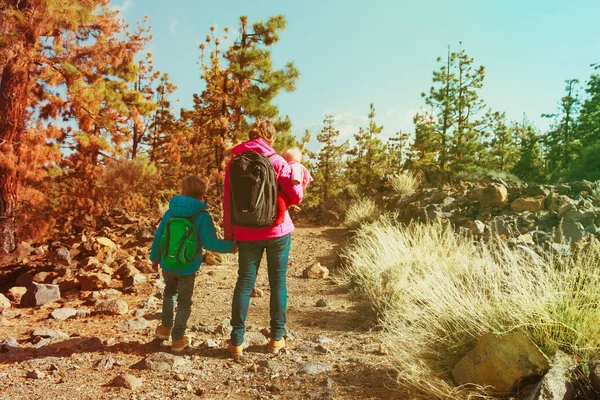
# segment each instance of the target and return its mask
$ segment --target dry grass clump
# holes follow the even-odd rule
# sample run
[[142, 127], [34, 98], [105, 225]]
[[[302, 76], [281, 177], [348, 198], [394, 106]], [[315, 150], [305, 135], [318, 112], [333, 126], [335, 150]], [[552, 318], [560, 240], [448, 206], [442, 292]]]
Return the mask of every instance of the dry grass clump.
[[354, 243], [344, 254], [347, 266], [345, 277], [368, 302], [388, 334], [387, 347], [398, 374], [398, 384], [415, 398], [431, 399], [466, 398], [483, 395], [483, 390], [456, 388], [451, 379], [450, 371], [484, 333], [505, 333], [515, 329], [523, 330], [546, 354], [551, 355], [559, 348], [585, 361], [600, 355], [600, 246], [596, 243], [581, 249], [573, 259], [559, 259], [552, 255], [536, 256], [530, 252], [510, 250], [501, 240], [485, 245], [455, 234], [452, 228], [439, 223], [402, 227], [389, 217], [358, 229]]
[[390, 184], [394, 192], [400, 195], [409, 195], [415, 192], [418, 188], [420, 184], [420, 180], [418, 175], [411, 171], [405, 172], [405, 173], [393, 175], [390, 179]]
[[379, 217], [380, 213], [375, 201], [369, 198], [366, 198], [352, 201], [346, 213], [345, 224], [352, 229], [356, 229], [365, 224], [375, 221]]

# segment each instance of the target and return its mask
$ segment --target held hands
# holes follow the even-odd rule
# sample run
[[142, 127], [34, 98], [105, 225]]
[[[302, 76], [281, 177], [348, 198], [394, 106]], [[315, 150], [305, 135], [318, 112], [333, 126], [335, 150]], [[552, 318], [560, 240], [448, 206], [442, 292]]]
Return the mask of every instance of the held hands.
[[156, 272], [160, 271], [159, 270], [159, 263], [157, 262], [152, 262], [152, 270]]

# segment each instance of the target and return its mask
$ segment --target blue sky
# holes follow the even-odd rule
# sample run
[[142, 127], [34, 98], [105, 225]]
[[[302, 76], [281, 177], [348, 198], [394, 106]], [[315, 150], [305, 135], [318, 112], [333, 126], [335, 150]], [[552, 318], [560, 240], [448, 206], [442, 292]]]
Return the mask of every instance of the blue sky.
[[424, 104], [420, 94], [431, 86], [432, 71], [438, 68], [436, 58], [445, 54], [448, 44], [457, 49], [460, 42], [476, 63], [486, 65], [486, 77], [481, 96], [492, 109], [506, 112], [509, 119], [520, 120], [524, 112], [539, 128], [546, 128], [549, 122], [540, 115], [554, 111], [563, 92], [565, 79], [578, 78], [583, 84], [592, 72], [590, 64], [600, 62], [600, 2], [596, 0], [503, 0], [425, 0], [421, 1], [387, 0], [306, 0], [302, 1], [250, 0], [209, 1], [203, 0], [118, 0], [111, 3], [120, 7], [126, 20], [132, 25], [148, 15], [154, 38], [148, 48], [153, 54], [156, 68], [168, 73], [177, 87], [177, 107], [191, 107], [193, 93], [199, 93], [203, 89], [199, 66], [199, 47], [211, 26], [236, 28], [240, 14], [248, 15], [250, 22], [265, 20], [271, 15], [284, 14], [289, 28], [280, 35], [280, 41], [272, 50], [275, 66], [283, 66], [286, 61], [294, 61], [301, 75], [295, 92], [282, 94], [276, 101], [283, 115], [289, 115], [293, 123], [293, 132], [299, 135], [309, 128], [315, 137], [326, 113], [335, 114], [338, 127], [346, 137], [365, 124], [370, 102], [375, 104], [378, 123], [384, 125], [384, 135], [389, 136], [400, 130], [413, 132], [412, 117]]

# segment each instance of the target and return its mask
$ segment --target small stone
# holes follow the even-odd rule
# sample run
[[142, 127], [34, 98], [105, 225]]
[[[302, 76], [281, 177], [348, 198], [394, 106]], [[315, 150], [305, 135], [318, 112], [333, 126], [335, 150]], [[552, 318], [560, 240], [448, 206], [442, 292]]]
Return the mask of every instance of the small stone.
[[27, 290], [27, 291], [22, 297], [20, 303], [22, 307], [33, 307], [45, 304], [52, 301], [60, 299], [60, 291], [58, 285], [32, 283]]
[[280, 373], [285, 371], [286, 369], [285, 365], [277, 361], [270, 359], [266, 359], [268, 360], [262, 360], [258, 361], [257, 365], [273, 373]]
[[113, 315], [125, 315], [129, 311], [127, 302], [121, 299], [111, 299], [102, 301], [96, 305], [95, 310], [96, 313], [106, 314]]
[[264, 296], [264, 292], [262, 289], [258, 288], [253, 288], [253, 289], [250, 296], [253, 297], [257, 298], [258, 297], [262, 297]]
[[66, 248], [63, 247], [56, 249], [54, 253], [54, 260], [56, 263], [68, 266], [71, 264], [71, 256], [70, 251]]
[[329, 344], [334, 344], [335, 342], [336, 341], [328, 337], [321, 335], [312, 335], [314, 336], [309, 336], [308, 339], [315, 343], [320, 344], [326, 345]]
[[115, 360], [110, 356], [105, 356], [100, 359], [95, 361], [93, 364], [93, 368], [94, 368], [98, 370], [108, 370], [112, 369], [115, 363]]
[[145, 370], [158, 371], [156, 372], [165, 371], [170, 371], [180, 366], [184, 363], [183, 359], [175, 356], [171, 354], [162, 352], [158, 352], [149, 355], [135, 365], [136, 368]]
[[262, 333], [258, 332], [246, 332], [245, 336], [244, 337], [244, 347], [255, 346], [263, 346], [267, 343], [267, 339]]
[[73, 308], [62, 308], [58, 309], [55, 309], [50, 315], [52, 318], [58, 321], [64, 321], [68, 319], [72, 318], [78, 315], [78, 310], [77, 310]]
[[327, 363], [313, 362], [306, 362], [301, 365], [297, 372], [301, 375], [303, 374], [312, 375], [312, 376], [332, 370], [332, 365]]
[[7, 293], [8, 297], [16, 304], [20, 304], [21, 299], [26, 292], [27, 292], [27, 288], [23, 286], [15, 286], [11, 288], [10, 288]]
[[129, 389], [133, 390], [137, 390], [142, 384], [142, 379], [126, 373], [124, 373], [117, 376], [111, 381], [110, 385], [116, 387], [120, 387]]
[[49, 368], [49, 372], [50, 371], [54, 372], [59, 371], [59, 367], [55, 364], [51, 364]]
[[329, 269], [323, 266], [319, 263], [316, 263], [312, 265], [312, 266], [305, 269], [302, 274], [303, 277], [309, 279], [324, 279], [328, 277], [329, 273]]
[[26, 378], [31, 379], [41, 379], [45, 378], [46, 374], [44, 372], [37, 370], [30, 370], [32, 371], [28, 371], [26, 375]]
[[186, 380], [186, 377], [182, 374], [176, 374], [172, 377], [177, 381], [178, 381], [182, 382]]
[[315, 307], [327, 307], [328, 305], [328, 301], [325, 299], [319, 299], [316, 303]]
[[233, 328], [232, 328], [230, 319], [223, 319], [220, 323], [216, 328], [216, 332], [222, 335], [227, 336], [232, 332]]
[[484, 234], [486, 230], [486, 226], [485, 223], [479, 220], [475, 220], [470, 222], [469, 230], [473, 236], [479, 236]]
[[38, 328], [33, 330], [29, 335], [33, 338], [39, 337], [39, 338], [62, 339], [68, 339], [69, 335], [57, 329], [43, 328]]
[[536, 197], [521, 197], [514, 200], [511, 204], [511, 208], [513, 211], [520, 212], [528, 211], [531, 212], [536, 212], [544, 210], [546, 196], [538, 196]]
[[17, 351], [22, 351], [22, 349], [16, 338], [12, 337], [10, 337], [0, 342], [0, 353], [5, 353]]
[[220, 347], [220, 343], [218, 341], [211, 339], [209, 339], [205, 341], [207, 348], [211, 349], [215, 348], [219, 348]]
[[110, 275], [105, 273], [93, 273], [89, 274], [80, 274], [77, 278], [81, 286], [81, 291], [95, 291], [110, 287], [112, 280]]
[[150, 326], [149, 322], [145, 319], [141, 317], [133, 319], [129, 319], [121, 323], [118, 328], [120, 330], [126, 331], [133, 330], [142, 330], [147, 328]]
[[559, 350], [555, 355], [550, 369], [536, 386], [526, 400], [535, 400], [574, 399], [576, 393], [571, 381], [571, 377], [573, 370], [577, 367], [577, 362], [570, 356]]

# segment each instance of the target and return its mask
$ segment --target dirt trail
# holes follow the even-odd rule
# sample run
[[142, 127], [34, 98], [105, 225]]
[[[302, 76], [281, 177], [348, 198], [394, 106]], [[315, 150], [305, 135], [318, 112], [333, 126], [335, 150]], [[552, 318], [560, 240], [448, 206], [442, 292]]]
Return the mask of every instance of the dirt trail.
[[[227, 336], [213, 330], [230, 314], [231, 297], [236, 277], [236, 266], [203, 266], [196, 280], [193, 311], [189, 323], [194, 348], [183, 355], [176, 355], [182, 365], [171, 371], [139, 370], [131, 367], [149, 354], [170, 351], [168, 346], [153, 341], [153, 333], [160, 316], [160, 306], [143, 310], [139, 304], [156, 292], [154, 278], [133, 293], [120, 296], [129, 304], [129, 314], [121, 316], [95, 316], [59, 322], [48, 318], [54, 308], [67, 307], [85, 309], [86, 305], [77, 297], [64, 299], [35, 310], [14, 308], [0, 316], [0, 341], [13, 336], [20, 343], [21, 349], [0, 352], [0, 399], [191, 399], [195, 398], [218, 399], [334, 399], [395, 399], [404, 397], [392, 390], [391, 371], [381, 351], [379, 333], [368, 331], [364, 314], [346, 291], [331, 280], [309, 280], [301, 277], [302, 271], [317, 261], [330, 268], [335, 265], [335, 249], [347, 239], [347, 232], [340, 228], [300, 226], [293, 235], [291, 261], [288, 276], [288, 328], [295, 339], [288, 342], [288, 350], [276, 356], [265, 354], [262, 346], [250, 346], [242, 363], [235, 363], [228, 358], [224, 349]], [[268, 326], [269, 293], [266, 266], [263, 261], [256, 286], [264, 291], [264, 296], [252, 299], [248, 320], [249, 332], [258, 332]], [[30, 330], [43, 327], [61, 330], [70, 336], [34, 349], [30, 339]], [[110, 386], [108, 382], [121, 373], [128, 373], [142, 379], [142, 385], [134, 390]], [[150, 326], [141, 330], [122, 330], [118, 327], [123, 321], [133, 318], [136, 313], [150, 322]], [[331, 369], [312, 376], [298, 372], [303, 367]], [[29, 379], [24, 376], [31, 370], [39, 370], [46, 375], [40, 379]], [[115, 362], [112, 368], [93, 367], [98, 361]], [[326, 306], [316, 307], [318, 300], [325, 300]]]

